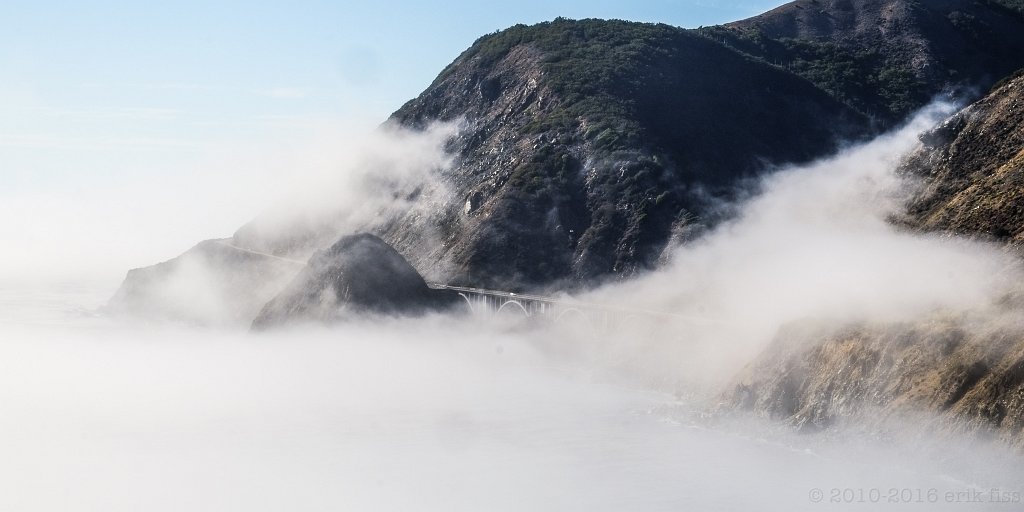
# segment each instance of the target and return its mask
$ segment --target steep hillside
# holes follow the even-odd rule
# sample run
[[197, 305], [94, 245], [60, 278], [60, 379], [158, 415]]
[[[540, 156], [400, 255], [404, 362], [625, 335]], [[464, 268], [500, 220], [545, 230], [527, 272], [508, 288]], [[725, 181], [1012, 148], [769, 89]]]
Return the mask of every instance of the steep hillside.
[[1024, 41], [1021, 36], [1022, 11], [1012, 8], [1012, 2], [995, 2], [987, 0], [798, 0], [748, 20], [700, 30], [705, 34], [739, 50], [785, 68], [810, 80], [854, 108], [877, 119], [883, 126], [892, 125], [935, 95], [947, 90], [960, 90], [968, 93], [976, 87], [985, 88], [1021, 66], [1024, 58]]
[[[936, 430], [973, 432], [992, 436], [1024, 451], [1024, 306], [1019, 295], [1010, 294], [994, 305], [978, 304], [974, 312], [937, 312], [931, 317], [902, 323], [849, 325], [841, 328], [806, 321], [780, 331], [776, 340], [740, 377], [726, 396], [729, 404], [786, 421], [802, 428], [822, 428], [853, 417], [885, 428], [885, 421], [918, 414]], [[922, 147], [905, 161], [900, 171], [919, 180], [922, 188], [897, 222], [915, 230], [937, 231], [1013, 244], [1019, 248], [1024, 238], [1024, 73], [1017, 73], [922, 137]]]
[[940, 230], [1019, 244], [1024, 241], [1024, 73], [1018, 73], [1016, 77], [1008, 80], [981, 100], [954, 115], [940, 127], [924, 137], [925, 146], [904, 165], [903, 170], [920, 178], [927, 187], [909, 205], [906, 223], [916, 228], [928, 230]]
[[775, 343], [737, 379], [735, 386], [726, 394], [726, 402], [807, 429], [819, 429], [853, 418], [883, 430], [911, 416], [926, 421], [937, 431], [964, 432], [992, 436], [1024, 452], [1024, 331], [1021, 327], [1019, 309], [1001, 312], [1012, 317], [981, 315], [940, 315], [910, 323], [871, 325], [851, 325], [841, 329], [826, 328], [808, 321], [781, 331]]
[[1024, 0], [995, 0], [995, 2], [1008, 8], [1015, 10], [1019, 12], [1024, 12]]
[[[714, 215], [707, 197], [726, 193], [738, 180], [776, 163], [804, 161], [833, 151], [839, 141], [867, 134], [867, 120], [797, 76], [741, 55], [694, 33], [667, 26], [620, 22], [559, 20], [530, 27], [520, 26], [481, 39], [449, 66], [423, 94], [394, 113], [392, 121], [417, 127], [436, 120], [466, 119], [466, 134], [451, 145], [458, 162], [447, 176], [458, 199], [442, 227], [442, 248], [429, 259], [451, 261], [456, 281], [495, 287], [536, 286], [560, 281], [586, 282], [612, 275], [628, 275], [655, 262], [674, 233], [679, 236]], [[412, 257], [424, 250], [416, 234], [430, 230], [415, 218], [396, 220], [394, 228], [383, 235]]]
[[[683, 240], [716, 219], [713, 198], [724, 196], [745, 177], [778, 163], [803, 161], [832, 152], [836, 143], [890, 125], [950, 86], [982, 84], [1024, 65], [1024, 20], [1019, 13], [989, 2], [958, 0], [923, 3], [891, 0], [882, 2], [795, 2], [754, 19], [710, 30], [687, 31], [667, 26], [617, 22], [559, 20], [531, 27], [519, 26], [481, 39], [449, 66], [424, 93], [394, 114], [392, 120], [417, 127], [433, 120], [467, 119], [470, 129], [453, 147], [459, 162], [450, 175], [462, 211], [453, 210], [440, 222], [442, 245], [431, 252], [428, 260], [451, 263], [450, 280], [502, 287], [573, 284], [629, 275], [654, 263], [670, 240]], [[415, 233], [426, 229], [422, 222], [400, 220], [384, 236], [409, 255], [425, 252]], [[773, 51], [782, 48], [790, 60], [782, 66]]]

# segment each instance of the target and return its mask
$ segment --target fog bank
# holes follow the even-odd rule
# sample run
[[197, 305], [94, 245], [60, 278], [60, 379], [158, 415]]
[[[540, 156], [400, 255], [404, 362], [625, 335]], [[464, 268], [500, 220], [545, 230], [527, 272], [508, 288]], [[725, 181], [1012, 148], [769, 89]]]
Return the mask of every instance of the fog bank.
[[653, 356], [645, 364], [664, 372], [684, 374], [680, 379], [719, 382], [730, 377], [765, 347], [784, 324], [804, 319], [830, 322], [838, 327], [851, 322], [890, 322], [914, 320], [938, 310], [967, 311], [987, 308], [1015, 289], [1024, 276], [1019, 261], [997, 246], [936, 234], [911, 233], [892, 223], [918, 184], [896, 172], [901, 159], [918, 146], [918, 135], [954, 110], [951, 105], [939, 103], [924, 110], [901, 129], [812, 164], [781, 170], [763, 179], [745, 202], [723, 206], [737, 210], [737, 217], [690, 244], [675, 248], [668, 265], [643, 277], [594, 292], [586, 300], [613, 302], [674, 313], [681, 316], [658, 328], [662, 344], [645, 343]]
[[[20, 510], [572, 510], [817, 510], [846, 507], [910, 510], [1009, 510], [1018, 505], [1024, 473], [1018, 457], [966, 439], [936, 439], [908, 424], [913, 443], [851, 428], [808, 437], [742, 413], [710, 415], [719, 386], [764, 348], [781, 326], [807, 317], [842, 322], [910, 320], [937, 309], [983, 309], [1021, 278], [1015, 262], [993, 247], [974, 242], [902, 232], [888, 221], [914, 186], [893, 173], [901, 155], [914, 148], [916, 135], [950, 109], [935, 106], [902, 130], [818, 163], [774, 173], [737, 209], [739, 217], [675, 252], [667, 267], [631, 282], [607, 287], [579, 299], [675, 314], [626, 318], [609, 328], [581, 320], [554, 325], [467, 316], [371, 320], [315, 329], [287, 329], [261, 334], [108, 318], [96, 313], [111, 287], [0, 287], [0, 447], [1, 509]], [[366, 187], [408, 192], [419, 187], [448, 162], [442, 144], [455, 128], [442, 126], [421, 134], [398, 134], [407, 152], [391, 152], [394, 135], [369, 152], [328, 159], [324, 176], [295, 180], [313, 185], [324, 201], [300, 201], [314, 211], [324, 205], [353, 222], [372, 222], [384, 208], [405, 206], [410, 196], [399, 192], [363, 202]], [[90, 273], [87, 262], [57, 259], [62, 268]], [[26, 268], [8, 258], [0, 268], [13, 277]], [[353, 172], [339, 177], [336, 164]]]
[[[821, 510], [812, 493], [833, 488], [903, 488], [950, 491], [1010, 486], [1024, 475], [1013, 461], [965, 444], [960, 452], [947, 445], [909, 454], [878, 440], [798, 437], [755, 420], [736, 418], [730, 423], [712, 422], [698, 414], [702, 405], [638, 387], [576, 360], [552, 356], [531, 332], [483, 322], [437, 318], [319, 330], [284, 331], [258, 336], [205, 330], [119, 326], [101, 318], [81, 317], [46, 326], [0, 323], [0, 401], [5, 407], [0, 423], [1, 477], [0, 509], [29, 511], [70, 510], [381, 510]], [[963, 503], [893, 505], [900, 510], [961, 510]], [[985, 457], [982, 465], [958, 457], [965, 452]], [[1006, 510], [985, 502], [978, 509]]]

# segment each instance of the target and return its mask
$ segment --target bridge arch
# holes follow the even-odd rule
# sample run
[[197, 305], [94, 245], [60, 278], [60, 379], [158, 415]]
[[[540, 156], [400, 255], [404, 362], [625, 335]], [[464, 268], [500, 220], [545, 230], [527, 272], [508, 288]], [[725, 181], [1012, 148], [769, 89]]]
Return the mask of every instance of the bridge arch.
[[474, 306], [473, 302], [467, 294], [463, 292], [459, 292], [458, 295], [463, 298], [466, 302], [470, 313], [474, 313], [476, 308]]
[[526, 317], [531, 317], [530, 313], [526, 307], [523, 304], [516, 300], [508, 300], [501, 304], [501, 306], [497, 309], [497, 313], [499, 313], [507, 307], [513, 304], [519, 308]]
[[569, 307], [557, 313], [555, 320], [556, 323], [560, 323], [573, 317], [581, 319], [589, 324], [591, 320], [589, 316], [583, 311], [575, 307]]

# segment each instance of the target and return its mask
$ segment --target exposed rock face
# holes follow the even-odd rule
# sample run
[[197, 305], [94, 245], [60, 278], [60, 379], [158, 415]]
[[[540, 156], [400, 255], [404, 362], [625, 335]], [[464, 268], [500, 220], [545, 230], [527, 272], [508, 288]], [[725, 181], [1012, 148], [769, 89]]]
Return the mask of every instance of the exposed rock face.
[[107, 307], [108, 311], [145, 318], [168, 319], [181, 322], [203, 324], [247, 324], [271, 297], [300, 270], [302, 263], [242, 249], [232, 245], [231, 239], [203, 241], [177, 258], [149, 267], [131, 270]]
[[[728, 403], [787, 421], [801, 428], [821, 428], [846, 417], [882, 423], [887, 418], [922, 412], [933, 419], [935, 429], [988, 433], [1023, 451], [1024, 446], [1024, 305], [1010, 297], [993, 312], [943, 315], [903, 324], [849, 326], [843, 329], [826, 329], [809, 322], [786, 328], [727, 394]], [[1024, 74], [1017, 73], [980, 100], [962, 110], [922, 137], [922, 147], [902, 165], [901, 171], [919, 179], [924, 189], [910, 202], [907, 213], [896, 221], [915, 229], [946, 232], [1016, 244], [1024, 243]]]
[[1024, 74], [1020, 74], [994, 90], [984, 98], [954, 115], [933, 131], [923, 137], [924, 147], [903, 166], [904, 171], [919, 177], [926, 185], [924, 191], [911, 202], [905, 222], [914, 227], [929, 230], [940, 230], [1019, 244], [1024, 241]]
[[314, 255], [306, 266], [284, 290], [265, 305], [253, 322], [253, 328], [259, 329], [285, 324], [308, 322], [330, 322], [357, 314], [414, 315], [449, 309], [461, 301], [457, 294], [444, 290], [431, 289], [416, 270], [394, 249], [378, 237], [366, 233], [343, 237], [329, 248]]
[[[832, 152], [838, 143], [893, 125], [943, 91], [987, 84], [1024, 65], [1024, 18], [1021, 13], [986, 1], [809, 0], [792, 3], [758, 17], [725, 26], [688, 31], [672, 27], [621, 22], [560, 20], [530, 27], [519, 26], [482, 38], [450, 65], [425, 92], [391, 116], [404, 125], [421, 126], [432, 120], [467, 119], [469, 130], [452, 145], [458, 161], [448, 177], [457, 197], [435, 230], [426, 229], [421, 218], [398, 221], [380, 234], [408, 254], [428, 254], [429, 261], [447, 261], [454, 267], [450, 280], [498, 288], [562, 287], [628, 277], [656, 263], [667, 246], [688, 240], [719, 219], [715, 198], [727, 197], [745, 178], [781, 163], [806, 161]], [[441, 244], [424, 241], [416, 232], [441, 232]]]
[[888, 419], [925, 412], [937, 430], [962, 431], [992, 435], [1024, 451], [1024, 332], [1019, 321], [1009, 323], [989, 318], [937, 317], [914, 323], [882, 325], [856, 325], [838, 330], [824, 330], [812, 324], [795, 325], [781, 332], [772, 346], [747, 369], [727, 395], [727, 402], [805, 428], [821, 428], [845, 417], [882, 425]]
[[[602, 279], [627, 277], [654, 264], [674, 235], [681, 239], [714, 219], [711, 196], [727, 195], [739, 181], [775, 164], [808, 160], [835, 150], [839, 141], [867, 134], [868, 120], [796, 75], [739, 54], [707, 38], [673, 27], [622, 22], [560, 20], [532, 27], [518, 27], [481, 39], [449, 66], [427, 90], [392, 116], [393, 121], [416, 127], [437, 120], [465, 119], [469, 129], [451, 145], [457, 162], [445, 177], [456, 196], [438, 230], [419, 217], [400, 219], [381, 235], [407, 254], [429, 254], [428, 259], [452, 263], [455, 282], [505, 289], [591, 284]], [[441, 232], [440, 246], [418, 234]]]

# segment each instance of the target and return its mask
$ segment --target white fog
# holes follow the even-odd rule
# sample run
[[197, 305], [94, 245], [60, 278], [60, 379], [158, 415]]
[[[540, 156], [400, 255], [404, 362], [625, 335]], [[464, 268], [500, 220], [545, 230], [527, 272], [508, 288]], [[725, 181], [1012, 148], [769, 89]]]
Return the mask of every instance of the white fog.
[[[0, 511], [384, 510], [822, 510], [843, 506], [851, 510], [1012, 510], [1015, 505], [992, 502], [999, 492], [1019, 492], [1024, 470], [1018, 457], [982, 442], [935, 437], [911, 427], [900, 435], [878, 436], [848, 425], [827, 432], [799, 433], [769, 419], [716, 409], [720, 386], [762, 349], [778, 328], [805, 315], [908, 316], [936, 307], [957, 308], [988, 301], [1005, 281], [986, 279], [995, 270], [1015, 272], [1000, 253], [984, 245], [904, 234], [884, 223], [904, 184], [891, 173], [900, 154], [912, 148], [917, 133], [938, 117], [934, 110], [899, 133], [809, 167], [779, 174], [742, 208], [739, 219], [678, 250], [666, 270], [588, 295], [589, 301], [621, 301], [683, 316], [662, 325], [600, 332], [583, 325], [557, 326], [461, 314], [413, 319], [374, 319], [329, 327], [282, 329], [254, 334], [243, 328], [207, 328], [105, 315], [102, 308], [119, 284], [102, 254], [112, 247], [89, 247], [93, 235], [105, 241], [103, 216], [85, 217], [69, 228], [66, 215], [40, 216], [33, 225], [8, 215], [0, 221], [7, 232], [44, 233], [48, 241], [5, 249], [29, 251], [5, 258], [0, 290]], [[158, 229], [134, 232], [130, 245], [158, 241], [161, 230], [174, 230], [176, 205], [169, 204]], [[112, 193], [104, 197], [116, 211], [125, 200]], [[216, 217], [216, 204], [189, 204]], [[75, 233], [64, 243], [53, 243], [65, 228]], [[819, 190], [793, 202], [794, 190]]]

